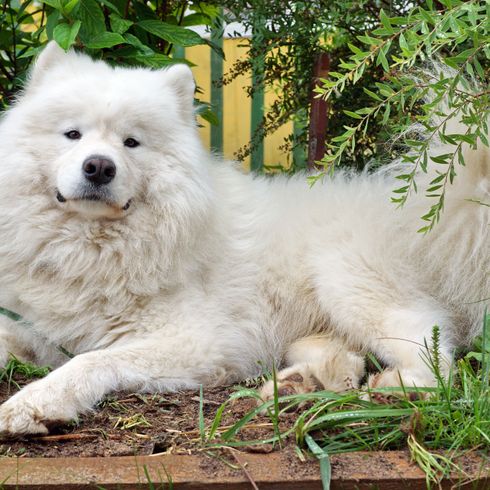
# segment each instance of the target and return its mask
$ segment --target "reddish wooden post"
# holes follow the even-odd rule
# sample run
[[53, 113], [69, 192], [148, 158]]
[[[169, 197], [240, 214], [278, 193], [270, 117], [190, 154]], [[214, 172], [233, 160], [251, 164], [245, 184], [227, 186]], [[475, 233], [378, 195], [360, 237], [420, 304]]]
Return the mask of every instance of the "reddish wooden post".
[[308, 152], [308, 158], [307, 165], [309, 169], [315, 168], [315, 162], [321, 160], [325, 153], [325, 142], [327, 126], [327, 109], [328, 105], [326, 101], [317, 97], [318, 93], [314, 92], [314, 88], [320, 85], [319, 78], [327, 78], [329, 71], [329, 65], [330, 61], [328, 53], [323, 52], [318, 55], [315, 61], [313, 72], [313, 77], [310, 92], [310, 116], [309, 129]]

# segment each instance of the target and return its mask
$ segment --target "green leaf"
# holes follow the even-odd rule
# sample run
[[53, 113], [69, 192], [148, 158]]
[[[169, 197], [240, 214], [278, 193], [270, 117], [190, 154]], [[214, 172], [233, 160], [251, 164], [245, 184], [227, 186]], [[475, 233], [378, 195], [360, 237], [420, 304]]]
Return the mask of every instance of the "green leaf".
[[381, 64], [385, 72], [388, 72], [389, 70], [389, 64], [386, 58], [384, 51], [381, 49], [380, 48], [376, 62], [376, 66], [377, 65]]
[[109, 17], [110, 17], [110, 23], [112, 31], [121, 35], [125, 33], [133, 24], [134, 23], [130, 20], [124, 19], [119, 16], [119, 15], [115, 13], [111, 13]]
[[400, 180], [409, 181], [412, 179], [413, 175], [411, 174], [402, 174], [395, 177], [395, 178]]
[[184, 26], [207, 25], [210, 25], [212, 21], [210, 17], [208, 15], [201, 13], [192, 13], [192, 14], [185, 16], [181, 25]]
[[119, 44], [126, 44], [126, 40], [120, 34], [111, 32], [104, 32], [90, 39], [90, 41], [86, 42], [86, 47], [90, 49], [98, 49], [109, 48]]
[[404, 34], [402, 33], [401, 32], [399, 38], [399, 42], [400, 48], [401, 48], [405, 50], [409, 51], [409, 47], [405, 38]]
[[61, 13], [59, 11], [55, 10], [48, 15], [46, 22], [46, 33], [50, 41], [54, 38], [54, 30], [59, 21], [61, 17]]
[[137, 23], [137, 25], [146, 31], [170, 43], [186, 47], [195, 45], [204, 44], [204, 40], [195, 32], [179, 26], [168, 24], [159, 20], [145, 20]]
[[394, 32], [393, 28], [392, 28], [390, 20], [386, 14], [383, 9], [381, 9], [380, 14], [380, 19], [382, 24], [385, 28], [385, 29], [389, 31], [390, 34]]
[[422, 18], [429, 24], [434, 25], [435, 23], [435, 21], [432, 15], [430, 15], [430, 13], [426, 11], [422, 8], [419, 8], [419, 13]]
[[390, 114], [391, 107], [390, 104], [386, 104], [385, 110], [383, 115], [382, 122], [383, 125], [387, 124]]
[[59, 0], [41, 0], [42, 2], [43, 3], [54, 8], [58, 10], [61, 10], [61, 1]]
[[72, 46], [75, 40], [80, 29], [81, 23], [78, 19], [71, 26], [65, 23], [57, 25], [54, 29], [53, 33], [53, 37], [60, 47], [66, 51]]
[[430, 157], [431, 161], [432, 161], [439, 164], [444, 164], [444, 165], [448, 164], [448, 160], [451, 156], [452, 158], [452, 154], [443, 154], [441, 155], [431, 155]]
[[367, 45], [373, 46], [378, 45], [382, 43], [382, 41], [378, 39], [370, 37], [371, 36], [357, 36], [358, 40]]
[[[65, 14], [69, 14], [74, 8], [78, 4], [79, 0], [41, 0], [41, 3], [45, 4], [55, 9], [64, 13]], [[29, 4], [29, 2], [24, 2], [24, 4]], [[20, 9], [19, 12], [20, 14]]]
[[430, 187], [426, 189], [426, 193], [431, 193], [436, 191], [442, 188], [443, 186], [443, 184], [436, 184], [438, 185], [430, 186]]
[[348, 43], [348, 47], [354, 54], [358, 55], [363, 56], [364, 53], [357, 47], [354, 45], [350, 43]]
[[483, 354], [478, 352], [473, 352], [473, 351], [466, 354], [465, 358], [468, 359], [474, 359], [480, 362], [483, 360]]
[[474, 65], [476, 70], [478, 74], [482, 79], [482, 80], [485, 79], [485, 74], [483, 69], [478, 59], [475, 57], [473, 60]]
[[223, 50], [218, 44], [207, 39], [203, 39], [204, 43], [211, 47], [211, 49], [223, 59], [225, 59], [224, 51]]
[[354, 112], [345, 110], [343, 112], [348, 116], [355, 119], [362, 119], [362, 116]]
[[209, 123], [214, 126], [218, 126], [219, 124], [219, 119], [215, 113], [213, 112], [208, 104], [201, 104], [197, 106], [196, 110], [196, 114]]
[[79, 0], [61, 0], [62, 12], [66, 15], [70, 14], [77, 5], [79, 2]]
[[378, 36], [387, 36], [392, 34], [393, 32], [394, 31], [384, 28], [378, 28], [371, 31], [372, 36], [373, 35]]
[[80, 31], [80, 36], [83, 42], [87, 42], [96, 36], [106, 31], [105, 19], [99, 3], [95, 0], [80, 0], [79, 8], [77, 12], [77, 18], [81, 21], [82, 25]]
[[375, 93], [366, 88], [363, 88], [364, 92], [372, 98], [376, 100], [381, 102], [383, 99], [381, 98]]
[[443, 181], [445, 177], [445, 175], [446, 174], [442, 173], [432, 180], [431, 180], [430, 184], [436, 184]]
[[140, 39], [133, 35], [129, 33], [125, 33], [124, 37], [127, 43], [133, 46], [139, 50], [142, 54], [149, 56], [153, 56], [154, 52], [150, 47], [142, 43]]
[[153, 68], [159, 68], [167, 66], [173, 64], [179, 63], [180, 62], [169, 56], [159, 53], [155, 53], [150, 56], [141, 54], [133, 56], [130, 58], [137, 62]]

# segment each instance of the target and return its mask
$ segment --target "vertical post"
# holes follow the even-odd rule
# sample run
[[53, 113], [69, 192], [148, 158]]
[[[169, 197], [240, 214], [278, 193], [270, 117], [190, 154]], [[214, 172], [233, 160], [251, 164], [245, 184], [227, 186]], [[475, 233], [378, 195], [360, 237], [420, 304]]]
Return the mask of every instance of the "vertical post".
[[175, 45], [174, 43], [173, 50], [173, 58], [182, 59], [186, 58], [185, 57], [185, 47], [184, 47], [180, 45]]
[[321, 160], [325, 153], [325, 142], [327, 126], [327, 110], [328, 106], [326, 101], [320, 98], [314, 96], [318, 95], [314, 92], [314, 88], [320, 84], [319, 78], [327, 78], [329, 71], [329, 55], [326, 53], [320, 53], [317, 57], [314, 64], [313, 77], [310, 93], [310, 120], [309, 131], [308, 156], [307, 165], [309, 169], [313, 169], [316, 161]]
[[[252, 88], [253, 86], [251, 109], [251, 139], [252, 143], [251, 162], [251, 171], [259, 171], [263, 168], [264, 160], [263, 132], [261, 128], [264, 121], [264, 91], [262, 79], [263, 77], [263, 69], [264, 58], [262, 53], [252, 64]], [[252, 35], [252, 47], [254, 46], [254, 42], [259, 34], [261, 25], [262, 27], [264, 20], [255, 16], [254, 21]]]
[[293, 123], [293, 165], [295, 169], [300, 169], [305, 167], [306, 161], [306, 154], [305, 149], [303, 145], [298, 145], [299, 135], [304, 131], [305, 127], [306, 110], [300, 110], [295, 116]]
[[[221, 154], [223, 151], [223, 89], [220, 83], [223, 75], [223, 58], [211, 48], [211, 103], [212, 109], [215, 113], [218, 121], [218, 125], [211, 125], [211, 137], [210, 145], [212, 150]], [[211, 41], [223, 50], [223, 27], [221, 21], [221, 12], [213, 23], [211, 31]]]

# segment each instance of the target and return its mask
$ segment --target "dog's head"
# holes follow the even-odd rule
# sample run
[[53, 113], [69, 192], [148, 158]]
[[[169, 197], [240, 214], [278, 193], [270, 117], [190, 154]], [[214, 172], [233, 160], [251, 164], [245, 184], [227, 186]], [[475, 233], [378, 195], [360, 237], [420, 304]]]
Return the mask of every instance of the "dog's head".
[[16, 122], [16, 146], [22, 146], [29, 155], [28, 162], [18, 161], [16, 165], [27, 165], [34, 181], [37, 173], [42, 174], [46, 191], [61, 210], [93, 218], [121, 218], [132, 211], [132, 207], [149, 200], [156, 195], [169, 198], [197, 172], [202, 151], [196, 131], [193, 109], [193, 99], [195, 86], [191, 71], [186, 65], [174, 65], [162, 70], [151, 70], [139, 68], [115, 68], [72, 51], [65, 53], [53, 41], [41, 53], [36, 62], [25, 90], [15, 107], [6, 118]]

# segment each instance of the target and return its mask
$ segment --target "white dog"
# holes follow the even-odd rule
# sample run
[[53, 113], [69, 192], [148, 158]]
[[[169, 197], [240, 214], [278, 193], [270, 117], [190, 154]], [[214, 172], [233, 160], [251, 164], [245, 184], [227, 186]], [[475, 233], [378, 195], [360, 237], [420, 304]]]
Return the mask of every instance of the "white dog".
[[[211, 158], [200, 143], [193, 112], [194, 82], [189, 68], [180, 64], [161, 71], [115, 68], [73, 52], [65, 53], [51, 42], [38, 59], [25, 90], [0, 124], [0, 305], [22, 315], [30, 326], [1, 317], [0, 361], [5, 363], [9, 354], [58, 367], [45, 378], [30, 384], [0, 407], [0, 432], [11, 434], [44, 433], [52, 422], [71, 420], [113, 390], [172, 390], [232, 382], [256, 375], [274, 362], [286, 368], [279, 373], [279, 387], [299, 392], [321, 387], [336, 390], [357, 386], [364, 370], [361, 354], [370, 349], [390, 367], [372, 383], [381, 386], [418, 386], [435, 384], [430, 370], [420, 357], [421, 346], [435, 324], [443, 330], [443, 354], [449, 358], [454, 345], [465, 342], [480, 330], [484, 305], [478, 301], [490, 295], [489, 208], [465, 199], [489, 200], [489, 150], [465, 148], [467, 167], [459, 169], [455, 185], [448, 187], [443, 221], [427, 237], [416, 233], [419, 219], [431, 202], [416, 195], [399, 211], [388, 200], [395, 181], [387, 174], [352, 176], [341, 173], [309, 190], [305, 177], [254, 178]], [[77, 355], [71, 361], [58, 350], [57, 345]], [[264, 387], [264, 397], [270, 396], [270, 385]]]

